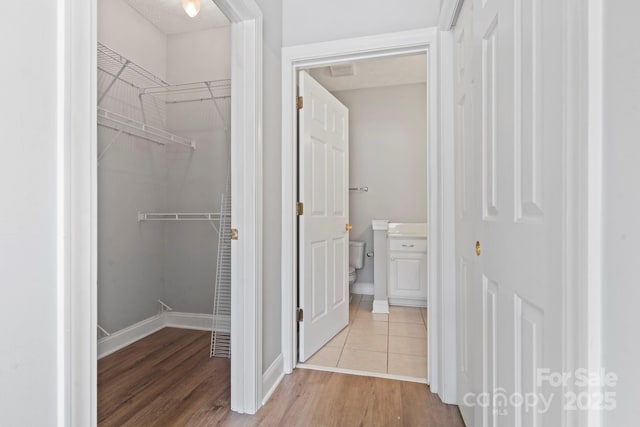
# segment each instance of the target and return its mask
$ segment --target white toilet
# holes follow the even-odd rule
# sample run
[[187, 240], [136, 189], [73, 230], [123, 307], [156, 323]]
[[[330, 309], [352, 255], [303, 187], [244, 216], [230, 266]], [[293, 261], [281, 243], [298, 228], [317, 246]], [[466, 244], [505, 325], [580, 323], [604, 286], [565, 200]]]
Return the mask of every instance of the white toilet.
[[356, 282], [357, 274], [356, 270], [362, 269], [364, 265], [365, 249], [365, 241], [349, 241], [349, 286]]

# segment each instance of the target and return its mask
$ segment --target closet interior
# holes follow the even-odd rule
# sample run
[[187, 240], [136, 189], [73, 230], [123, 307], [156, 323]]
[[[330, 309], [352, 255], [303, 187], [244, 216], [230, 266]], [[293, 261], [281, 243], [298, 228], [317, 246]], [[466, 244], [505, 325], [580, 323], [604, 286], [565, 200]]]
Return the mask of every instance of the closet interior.
[[187, 16], [179, 0], [98, 0], [97, 82], [98, 184], [98, 353], [99, 359], [167, 326], [212, 331], [211, 355], [230, 358], [230, 243], [231, 195], [230, 169], [231, 43], [230, 24], [212, 1], [202, 2], [201, 12], [194, 17]]

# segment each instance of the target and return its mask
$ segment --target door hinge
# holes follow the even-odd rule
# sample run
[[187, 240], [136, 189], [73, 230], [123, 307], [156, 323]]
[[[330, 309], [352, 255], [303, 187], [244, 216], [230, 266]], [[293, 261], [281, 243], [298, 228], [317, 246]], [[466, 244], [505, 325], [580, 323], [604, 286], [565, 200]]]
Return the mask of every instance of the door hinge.
[[303, 322], [304, 317], [303, 314], [303, 309], [301, 308], [297, 308], [296, 313], [297, 318], [297, 322]]
[[230, 231], [230, 239], [233, 240], [238, 240], [238, 230], [235, 228], [231, 228]]
[[302, 216], [304, 212], [303, 203], [304, 202], [297, 202], [296, 205], [296, 212], [297, 216]]
[[296, 99], [296, 106], [298, 110], [301, 110], [303, 107], [303, 96], [298, 96]]

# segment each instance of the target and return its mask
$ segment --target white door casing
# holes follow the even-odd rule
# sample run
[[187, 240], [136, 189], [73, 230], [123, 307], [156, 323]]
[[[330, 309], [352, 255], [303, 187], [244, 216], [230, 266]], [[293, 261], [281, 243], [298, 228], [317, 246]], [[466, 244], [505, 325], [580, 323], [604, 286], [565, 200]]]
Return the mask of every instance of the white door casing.
[[[297, 72], [304, 68], [335, 64], [363, 59], [424, 52], [428, 55], [427, 71], [428, 169], [428, 247], [427, 251], [429, 301], [443, 301], [440, 312], [436, 302], [429, 311], [430, 332], [428, 338], [428, 382], [432, 391], [438, 394], [447, 403], [456, 403], [455, 382], [455, 328], [455, 303], [453, 269], [447, 261], [454, 257], [452, 244], [448, 246], [443, 243], [453, 241], [453, 224], [449, 224], [448, 218], [453, 216], [453, 199], [449, 198], [447, 189], [453, 180], [453, 160], [449, 158], [448, 150], [440, 151], [443, 141], [449, 134], [440, 137], [440, 116], [442, 109], [439, 100], [440, 63], [439, 44], [440, 35], [436, 27], [285, 47], [282, 51], [282, 228], [282, 303], [283, 311], [282, 326], [284, 371], [291, 374], [297, 362], [298, 338], [295, 311], [298, 305], [297, 279], [299, 274], [298, 259], [298, 224], [295, 213], [295, 205], [298, 196], [297, 169], [298, 136], [295, 96], [297, 92]], [[441, 189], [440, 173], [443, 178]]]
[[[456, 171], [459, 182], [457, 189], [457, 245], [460, 323], [459, 401], [466, 424], [480, 426], [559, 425], [561, 421], [561, 388], [552, 388], [548, 382], [537, 380], [541, 368], [561, 373], [563, 359], [562, 332], [563, 186], [563, 153], [562, 28], [558, 2], [547, 0], [473, 0], [472, 12], [467, 4], [457, 29], [457, 111], [456, 120], [458, 148]], [[513, 405], [509, 398], [535, 394], [547, 398], [554, 396], [548, 409], [540, 401], [535, 408]], [[478, 392], [488, 396], [487, 405], [479, 405]], [[480, 256], [474, 254], [476, 241], [480, 242]], [[472, 32], [472, 42], [464, 41]], [[469, 392], [476, 393], [475, 397], [464, 396]]]
[[299, 217], [300, 231], [299, 257], [300, 261], [300, 307], [305, 315], [300, 327], [299, 359], [303, 363], [348, 324], [349, 306], [348, 266], [349, 246], [349, 234], [346, 228], [349, 219], [348, 186], [349, 151], [348, 142], [348, 109], [306, 72], [302, 70], [299, 75], [299, 88], [303, 101], [303, 107], [299, 112], [299, 183], [300, 200], [304, 205], [304, 213]]
[[[95, 112], [97, 86], [95, 57], [97, 14], [96, 0], [58, 0], [58, 14], [55, 18], [58, 28], [58, 122], [59, 126], [57, 167], [59, 174], [57, 202], [59, 215], [58, 240], [58, 270], [57, 286], [59, 299], [55, 302], [59, 320], [57, 341], [59, 358], [57, 364], [58, 402], [58, 425], [87, 426], [95, 425], [97, 418], [97, 365], [96, 361], [97, 293], [97, 203], [96, 121]], [[232, 331], [231, 408], [236, 412], [255, 413], [262, 403], [262, 330], [261, 326], [262, 232], [262, 12], [255, 0], [215, 0], [218, 6], [232, 23], [232, 79], [237, 82], [232, 89], [232, 170], [236, 170], [234, 202], [241, 202], [243, 214], [234, 213], [233, 226], [239, 228], [242, 242], [236, 245], [234, 255], [236, 276], [232, 279], [234, 286]], [[256, 167], [245, 167], [248, 162]]]

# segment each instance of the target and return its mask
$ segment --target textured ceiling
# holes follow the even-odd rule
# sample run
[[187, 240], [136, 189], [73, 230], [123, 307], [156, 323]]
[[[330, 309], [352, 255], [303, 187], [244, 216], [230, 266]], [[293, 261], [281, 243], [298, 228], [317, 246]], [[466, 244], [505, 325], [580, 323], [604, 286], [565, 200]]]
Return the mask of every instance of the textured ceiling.
[[131, 6], [159, 29], [166, 34], [173, 34], [197, 31], [219, 27], [230, 26], [229, 22], [212, 0], [201, 0], [201, 11], [196, 17], [190, 18], [184, 11], [181, 4], [181, 0], [124, 0]]
[[415, 54], [406, 56], [396, 56], [378, 59], [358, 61], [354, 63], [355, 75], [338, 77], [332, 77], [329, 67], [321, 67], [310, 70], [310, 74], [329, 91], [336, 91], [409, 84], [426, 83], [427, 63], [425, 54]]

